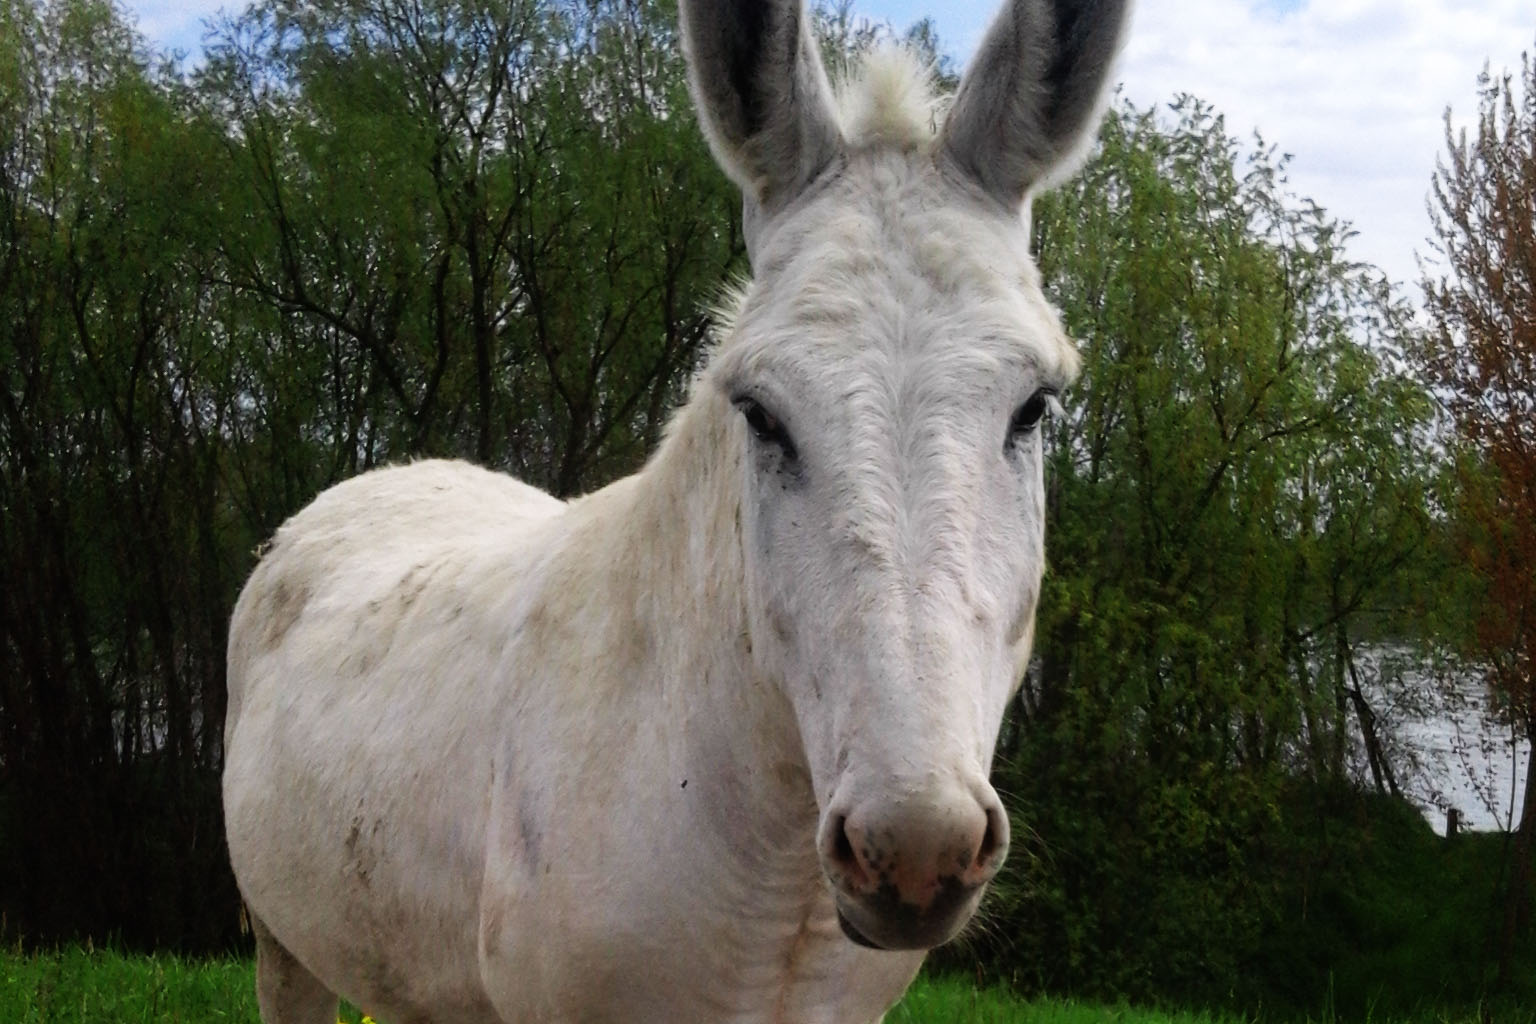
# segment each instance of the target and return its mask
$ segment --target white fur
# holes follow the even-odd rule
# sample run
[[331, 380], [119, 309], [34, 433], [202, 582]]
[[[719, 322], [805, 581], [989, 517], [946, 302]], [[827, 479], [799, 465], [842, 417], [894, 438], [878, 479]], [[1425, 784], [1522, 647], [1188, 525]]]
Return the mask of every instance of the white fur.
[[[843, 100], [841, 166], [772, 218], [711, 362], [643, 471], [567, 505], [513, 480], [456, 462], [427, 462], [370, 473], [328, 490], [282, 528], [241, 595], [231, 628], [225, 805], [231, 860], [258, 932], [258, 990], [267, 1024], [331, 1024], [338, 992], [389, 1022], [870, 1022], [901, 996], [923, 953], [868, 950], [843, 937], [839, 911], [867, 933], [938, 941], [965, 921], [1003, 852], [976, 841], [1006, 842], [1006, 824], [986, 779], [1001, 715], [1027, 657], [1043, 560], [1042, 455], [1038, 431], [1006, 446], [1011, 413], [1039, 386], [1064, 387], [1078, 363], [1039, 287], [1022, 223], [938, 158], [935, 105], [917, 69], [886, 56]], [[964, 881], [964, 899], [912, 934], [888, 923], [836, 841], [846, 828], [910, 906], [923, 910], [944, 879]], [[794, 436], [797, 459], [752, 434], [734, 403], [750, 397], [770, 408]]]

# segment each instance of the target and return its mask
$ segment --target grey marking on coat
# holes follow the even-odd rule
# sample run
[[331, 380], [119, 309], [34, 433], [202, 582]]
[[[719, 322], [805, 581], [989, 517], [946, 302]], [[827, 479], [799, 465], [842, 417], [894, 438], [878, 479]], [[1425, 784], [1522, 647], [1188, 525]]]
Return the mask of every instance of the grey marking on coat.
[[288, 632], [300, 617], [309, 599], [308, 587], [291, 584], [287, 579], [278, 578], [267, 600], [269, 612], [263, 641], [268, 649], [274, 649], [280, 645]]

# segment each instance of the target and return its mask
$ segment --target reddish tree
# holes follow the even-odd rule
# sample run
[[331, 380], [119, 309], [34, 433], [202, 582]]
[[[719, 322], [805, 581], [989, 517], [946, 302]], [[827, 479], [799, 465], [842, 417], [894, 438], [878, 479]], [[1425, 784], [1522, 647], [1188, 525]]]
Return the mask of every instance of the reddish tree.
[[[1424, 281], [1432, 332], [1424, 350], [1425, 365], [1453, 419], [1462, 455], [1458, 507], [1464, 558], [1483, 595], [1466, 633], [1472, 659], [1481, 666], [1496, 704], [1536, 750], [1536, 67], [1527, 53], [1519, 76], [1481, 74], [1479, 116], [1471, 130], [1453, 131], [1449, 110], [1446, 115], [1447, 155], [1434, 176], [1431, 210], [1441, 273]], [[1523, 808], [1513, 844], [1514, 855], [1499, 948], [1499, 982], [1509, 981], [1514, 943], [1529, 917], [1532, 860], [1536, 847], [1536, 773], [1528, 757]]]

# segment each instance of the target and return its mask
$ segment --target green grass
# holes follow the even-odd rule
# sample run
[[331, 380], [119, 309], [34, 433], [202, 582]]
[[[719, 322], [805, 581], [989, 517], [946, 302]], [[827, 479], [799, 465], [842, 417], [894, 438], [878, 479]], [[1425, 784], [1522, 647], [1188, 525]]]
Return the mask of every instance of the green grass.
[[924, 978], [915, 983], [900, 1004], [887, 1014], [884, 1024], [950, 1024], [957, 1021], [966, 1024], [1243, 1024], [1236, 1018], [1217, 1018], [1195, 1013], [1165, 1013], [1122, 1006], [1110, 1007], [1067, 1000], [1039, 999], [1024, 1001], [1004, 991], [985, 989], [951, 978]]
[[[165, 956], [124, 956], [106, 952], [71, 949], [51, 954], [23, 955], [13, 950], [0, 952], [0, 1020], [9, 1024], [173, 1024], [201, 1022], [260, 1024], [253, 990], [253, 969], [248, 960], [194, 961]], [[887, 1024], [1188, 1024], [1218, 1024], [1194, 1015], [1175, 1017], [1126, 1009], [1106, 1009], [1060, 1001], [1023, 1002], [1002, 992], [984, 990], [950, 979], [921, 979], [886, 1019]], [[344, 1007], [343, 1020], [355, 1024], [359, 1018], [356, 1012]]]
[[[249, 960], [185, 960], [168, 956], [131, 956], [75, 948], [49, 954], [23, 954], [15, 950], [0, 950], [0, 1022], [7, 1024], [177, 1024], [199, 1022], [259, 1023]], [[1108, 1007], [1062, 1000], [1021, 1000], [1001, 991], [981, 989], [953, 978], [922, 978], [886, 1017], [887, 1024], [1242, 1024], [1239, 1020], [1192, 1013], [1167, 1013], [1123, 1007]], [[1461, 1022], [1435, 1015], [1410, 1024], [1457, 1024]], [[360, 1015], [349, 1007], [343, 1007], [343, 1021], [357, 1024]]]
[[0, 954], [0, 1020], [17, 1024], [168, 1024], [174, 1022], [229, 1022], [252, 1024], [259, 1022], [249, 963], [237, 961], [186, 961], [171, 957], [126, 957], [103, 952], [71, 949], [51, 954], [24, 956], [10, 950]]
[[[170, 956], [126, 956], [108, 952], [74, 948], [50, 954], [21, 955], [13, 950], [0, 952], [0, 1022], [7, 1024], [176, 1024], [200, 1022], [259, 1024], [252, 962], [245, 960], [188, 960]], [[357, 1024], [361, 1014], [344, 1004], [341, 1019], [348, 1024]]]

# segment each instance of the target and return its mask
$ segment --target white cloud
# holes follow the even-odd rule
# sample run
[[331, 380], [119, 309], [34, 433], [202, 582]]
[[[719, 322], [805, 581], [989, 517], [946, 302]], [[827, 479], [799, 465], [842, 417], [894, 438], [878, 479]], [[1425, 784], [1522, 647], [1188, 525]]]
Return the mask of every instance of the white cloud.
[[1397, 282], [1417, 281], [1413, 252], [1425, 252], [1430, 229], [1425, 204], [1436, 159], [1444, 148], [1442, 114], [1448, 105], [1462, 124], [1477, 110], [1476, 77], [1486, 60], [1495, 68], [1518, 68], [1521, 51], [1536, 42], [1536, 17], [1526, 0], [1413, 0], [1318, 0], [1287, 11], [1229, 0], [1145, 0], [1138, 8], [1121, 65], [1126, 94], [1139, 105], [1165, 101], [1179, 91], [1192, 92], [1226, 115], [1228, 130], [1242, 138], [1257, 127], [1268, 142], [1293, 155], [1289, 176], [1294, 191], [1313, 198], [1359, 231], [1350, 253], [1383, 269]]
[[[1195, 95], [1225, 115], [1228, 131], [1246, 141], [1257, 128], [1268, 143], [1293, 156], [1289, 178], [1294, 192], [1312, 198], [1358, 230], [1350, 254], [1384, 269], [1396, 282], [1417, 282], [1413, 251], [1425, 252], [1430, 228], [1424, 207], [1436, 159], [1444, 148], [1442, 113], [1450, 105], [1460, 125], [1476, 112], [1476, 77], [1486, 60], [1495, 68], [1518, 69], [1520, 53], [1536, 44], [1536, 11], [1527, 0], [1184, 0], [1138, 0], [1120, 67], [1127, 97], [1140, 107], [1166, 102], [1183, 92]], [[943, 3], [933, 0], [860, 0], [859, 9], [902, 25], [924, 10], [932, 11], [940, 36], [964, 56], [980, 37], [980, 26], [1000, 2]]]

